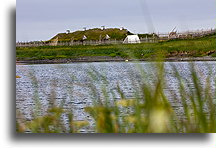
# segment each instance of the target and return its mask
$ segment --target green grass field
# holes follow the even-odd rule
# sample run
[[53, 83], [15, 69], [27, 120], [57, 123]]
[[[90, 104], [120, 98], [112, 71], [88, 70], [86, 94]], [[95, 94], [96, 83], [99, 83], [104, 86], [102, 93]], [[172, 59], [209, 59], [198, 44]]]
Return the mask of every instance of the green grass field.
[[84, 45], [74, 46], [52, 46], [30, 47], [16, 47], [16, 56], [17, 60], [30, 60], [53, 59], [73, 59], [81, 57], [90, 56], [104, 56], [117, 57], [139, 59], [144, 59], [149, 58], [151, 59], [155, 57], [155, 55], [162, 53], [165, 57], [165, 58], [170, 57], [198, 57], [209, 56], [216, 57], [216, 53], [215, 52], [216, 48], [216, 44], [215, 39], [216, 35], [209, 36], [197, 39], [179, 40], [173, 40], [156, 43], [152, 43], [130, 44], [108, 45], [90, 45], [82, 46]]

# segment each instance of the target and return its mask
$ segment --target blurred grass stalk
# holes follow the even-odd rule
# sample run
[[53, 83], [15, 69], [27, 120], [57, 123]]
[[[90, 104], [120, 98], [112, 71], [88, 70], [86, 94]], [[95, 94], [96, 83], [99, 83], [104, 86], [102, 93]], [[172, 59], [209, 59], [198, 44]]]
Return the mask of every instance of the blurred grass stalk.
[[[216, 127], [215, 94], [215, 90], [212, 91], [210, 83], [210, 76], [206, 79], [204, 87], [200, 86], [200, 81], [202, 81], [198, 76], [198, 72], [196, 71], [193, 63], [191, 64], [190, 69], [192, 81], [194, 88], [187, 87], [189, 82], [181, 77], [177, 68], [173, 65], [173, 69], [178, 80], [178, 87], [180, 95], [180, 102], [183, 107], [183, 112], [180, 116], [175, 112], [174, 108], [164, 92], [164, 87], [166, 83], [165, 79], [164, 62], [155, 62], [156, 70], [156, 80], [153, 85], [149, 86], [144, 70], [140, 67], [139, 69], [142, 74], [142, 82], [140, 82], [141, 94], [135, 95], [133, 99], [124, 98], [125, 96], [118, 85], [118, 92], [121, 97], [121, 100], [109, 100], [107, 92], [105, 87], [102, 88], [103, 99], [99, 98], [94, 98], [94, 105], [85, 108], [86, 112], [91, 115], [95, 121], [95, 126], [94, 128], [96, 133], [216, 133]], [[31, 121], [20, 121], [20, 112], [17, 116], [17, 132], [24, 132], [29, 130], [34, 133], [68, 133], [66, 132], [75, 133], [80, 132], [80, 129], [90, 124], [86, 121], [74, 121], [72, 113], [66, 111], [62, 108], [57, 106], [51, 106], [48, 110], [46, 115], [37, 117]], [[69, 123], [69, 129], [66, 128], [61, 118], [63, 114], [67, 115]], [[90, 74], [93, 81], [98, 77], [97, 72], [94, 74]], [[102, 79], [104, 84], [109, 83], [104, 79]], [[96, 87], [92, 92], [97, 93]], [[93, 96], [98, 97], [95, 93]], [[174, 95], [172, 99], [176, 99]]]

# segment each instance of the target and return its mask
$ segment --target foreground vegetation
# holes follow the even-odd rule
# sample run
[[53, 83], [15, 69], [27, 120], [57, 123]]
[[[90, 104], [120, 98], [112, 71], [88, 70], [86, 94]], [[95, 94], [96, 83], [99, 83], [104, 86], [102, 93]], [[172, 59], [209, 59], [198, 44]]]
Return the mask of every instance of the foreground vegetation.
[[216, 57], [216, 52], [215, 39], [216, 35], [209, 36], [197, 39], [179, 40], [173, 40], [156, 43], [151, 43], [131, 44], [109, 45], [90, 45], [82, 46], [84, 45], [74, 46], [52, 46], [30, 47], [16, 47], [16, 56], [17, 60], [30, 60], [63, 59], [76, 59], [82, 57], [86, 57], [90, 56], [91, 57], [97, 56], [120, 57], [126, 59], [130, 59], [131, 57], [134, 59], [146, 59], [150, 58], [151, 59], [155, 57], [159, 53], [163, 53], [165, 58], [174, 57], [180, 58], [185, 57], [200, 57], [207, 56]]
[[[183, 110], [183, 114], [179, 115], [175, 112], [175, 110], [164, 91], [165, 82], [164, 75], [164, 67], [163, 63], [159, 63], [155, 65], [156, 69], [155, 73], [156, 80], [153, 85], [149, 85], [144, 70], [140, 68], [139, 69], [142, 75], [142, 81], [140, 81], [140, 85], [141, 91], [137, 92], [133, 99], [126, 98], [119, 85], [118, 92], [121, 96], [121, 100], [115, 100], [111, 101], [107, 96], [106, 88], [102, 88], [103, 96], [104, 99], [98, 98], [96, 94], [96, 90], [92, 89], [95, 95], [94, 100], [95, 104], [92, 106], [86, 106], [85, 111], [95, 120], [94, 129], [96, 133], [216, 133], [216, 116], [215, 91], [212, 87], [210, 81], [210, 75], [204, 80], [198, 76], [199, 71], [196, 71], [194, 66], [192, 63], [190, 70], [191, 73], [190, 78], [186, 79], [181, 78], [178, 71], [174, 66], [175, 75], [178, 81], [178, 90], [180, 94], [179, 102], [181, 103]], [[17, 132], [22, 132], [29, 131], [35, 133], [78, 133], [84, 127], [88, 126], [88, 121], [74, 121], [73, 114], [52, 102], [46, 114], [42, 116], [35, 116], [32, 121], [27, 121], [23, 118], [19, 111], [17, 111]], [[66, 126], [62, 119], [63, 114], [67, 116], [69, 126]], [[91, 74], [93, 81], [97, 76], [97, 74]], [[204, 86], [200, 85], [201, 80], [206, 82]], [[174, 94], [172, 100], [178, 100]], [[192, 78], [192, 82], [187, 81]], [[39, 112], [39, 109], [33, 112]], [[107, 84], [106, 80], [102, 80]], [[214, 75], [214, 81], [216, 80]]]

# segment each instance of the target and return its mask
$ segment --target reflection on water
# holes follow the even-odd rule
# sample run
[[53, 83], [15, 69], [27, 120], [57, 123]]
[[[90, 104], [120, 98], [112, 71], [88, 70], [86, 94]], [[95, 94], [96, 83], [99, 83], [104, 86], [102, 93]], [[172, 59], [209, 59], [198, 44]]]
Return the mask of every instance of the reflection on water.
[[[150, 62], [133, 63], [131, 62], [105, 62], [103, 63], [86, 63], [64, 64], [53, 64], [31, 65], [16, 65], [16, 75], [22, 77], [17, 79], [16, 80], [16, 108], [22, 111], [26, 118], [31, 119], [31, 114], [35, 104], [35, 99], [39, 99], [42, 106], [42, 110], [45, 111], [48, 107], [50, 98], [54, 98], [58, 104], [69, 110], [73, 111], [75, 120], [92, 120], [84, 111], [84, 107], [92, 105], [93, 101], [100, 99], [104, 99], [103, 88], [106, 88], [108, 98], [113, 99], [119, 99], [120, 97], [117, 87], [119, 85], [126, 98], [133, 98], [139, 90], [142, 81], [148, 82], [152, 86], [157, 78], [155, 69], [156, 68], [154, 64]], [[165, 75], [166, 83], [164, 89], [170, 101], [176, 107], [176, 111], [181, 112], [182, 107], [175, 98], [178, 98], [179, 93], [177, 91], [178, 89], [177, 80], [172, 67], [174, 65], [180, 73], [181, 77], [191, 82], [190, 64], [187, 62], [165, 62]], [[202, 79], [201, 85], [205, 84], [205, 79], [209, 76], [211, 77], [210, 81], [212, 90], [215, 90], [215, 83], [216, 67], [215, 62], [194, 62], [199, 75]]]

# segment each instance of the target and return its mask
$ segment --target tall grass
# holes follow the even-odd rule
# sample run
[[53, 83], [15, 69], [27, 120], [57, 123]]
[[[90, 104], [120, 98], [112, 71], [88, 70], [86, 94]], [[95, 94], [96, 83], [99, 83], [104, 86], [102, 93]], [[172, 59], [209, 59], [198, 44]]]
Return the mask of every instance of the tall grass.
[[[173, 106], [172, 102], [168, 98], [164, 90], [166, 83], [164, 67], [163, 62], [159, 62], [154, 66], [156, 67], [154, 83], [150, 85], [146, 78], [145, 71], [141, 68], [139, 68], [143, 79], [140, 82], [140, 88], [134, 96], [133, 98], [126, 98], [120, 86], [118, 84], [118, 93], [120, 97], [118, 100], [110, 99], [106, 88], [102, 86], [103, 99], [97, 98], [96, 93], [97, 90], [92, 87], [92, 91], [95, 95], [95, 101], [93, 106], [89, 106], [85, 108], [85, 112], [89, 114], [94, 120], [94, 132], [99, 133], [216, 133], [216, 117], [215, 90], [211, 89], [210, 76], [206, 78], [205, 85], [201, 85], [202, 78], [199, 77], [198, 72], [193, 64], [190, 65], [190, 76], [191, 82], [181, 77], [177, 68], [173, 66], [173, 69], [178, 82], [178, 91], [180, 95], [179, 102], [182, 106], [183, 109], [181, 114], [178, 114]], [[47, 111], [47, 114], [39, 117], [35, 117], [32, 121], [27, 121], [23, 120], [22, 116], [17, 110], [17, 132], [24, 132], [29, 131], [35, 133], [78, 133], [84, 127], [89, 125], [88, 121], [75, 121], [72, 113], [53, 103]], [[68, 120], [68, 124], [64, 124], [63, 116], [66, 116]], [[90, 74], [93, 80], [97, 77], [97, 73], [95, 74]], [[104, 77], [103, 84], [108, 83]], [[175, 96], [174, 94], [172, 100], [176, 100]], [[189, 86], [193, 85], [193, 87]]]

